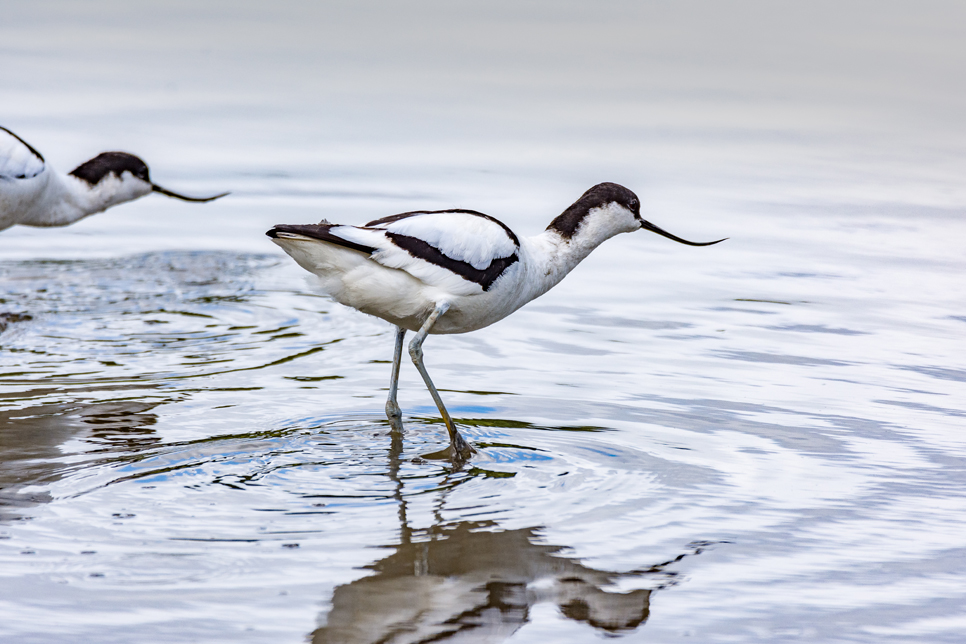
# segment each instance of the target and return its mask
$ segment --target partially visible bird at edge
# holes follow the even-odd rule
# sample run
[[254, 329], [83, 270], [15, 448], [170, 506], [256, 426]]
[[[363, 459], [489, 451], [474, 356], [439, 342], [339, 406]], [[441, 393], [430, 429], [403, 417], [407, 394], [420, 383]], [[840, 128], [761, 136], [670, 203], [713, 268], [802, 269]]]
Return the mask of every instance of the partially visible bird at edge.
[[207, 202], [224, 196], [228, 193], [202, 198], [191, 197], [176, 193], [151, 182], [147, 165], [139, 157], [123, 152], [104, 152], [82, 164], [67, 174], [59, 173], [50, 168], [41, 154], [13, 132], [0, 125], [0, 232], [14, 225], [44, 227], [65, 226], [116, 205], [134, 200], [153, 192], [190, 202]]
[[644, 229], [690, 246], [708, 246], [725, 240], [700, 243], [684, 240], [641, 218], [639, 198], [629, 189], [613, 183], [602, 183], [591, 188], [552, 221], [544, 231], [532, 237], [520, 237], [499, 220], [479, 212], [462, 209], [408, 212], [378, 219], [361, 226], [333, 224], [277, 225], [266, 233], [300, 265], [320, 279], [322, 289], [340, 303], [389, 322], [396, 326], [394, 354], [386, 413], [394, 431], [402, 431], [402, 414], [396, 398], [405, 333], [409, 330], [416, 334], [407, 348], [448, 429], [449, 447], [424, 457], [464, 462], [476, 451], [459, 433], [424, 365], [422, 345], [428, 334], [468, 333], [497, 322], [555, 286], [602, 242], [620, 233]]

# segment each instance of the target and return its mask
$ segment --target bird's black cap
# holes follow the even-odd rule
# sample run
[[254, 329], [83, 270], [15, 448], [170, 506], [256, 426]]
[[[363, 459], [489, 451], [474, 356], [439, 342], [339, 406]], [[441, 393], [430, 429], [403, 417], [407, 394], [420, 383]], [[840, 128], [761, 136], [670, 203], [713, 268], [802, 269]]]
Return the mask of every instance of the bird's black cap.
[[148, 166], [138, 157], [128, 153], [115, 151], [102, 153], [80, 165], [69, 173], [92, 186], [96, 185], [108, 175], [113, 174], [119, 178], [126, 171], [146, 182], [150, 183]]
[[639, 217], [640, 212], [640, 201], [634, 192], [616, 183], [605, 182], [594, 186], [588, 190], [575, 202], [549, 224], [548, 230], [553, 229], [566, 239], [573, 237], [582, 222], [590, 210], [604, 206], [609, 203], [617, 203], [625, 207]]

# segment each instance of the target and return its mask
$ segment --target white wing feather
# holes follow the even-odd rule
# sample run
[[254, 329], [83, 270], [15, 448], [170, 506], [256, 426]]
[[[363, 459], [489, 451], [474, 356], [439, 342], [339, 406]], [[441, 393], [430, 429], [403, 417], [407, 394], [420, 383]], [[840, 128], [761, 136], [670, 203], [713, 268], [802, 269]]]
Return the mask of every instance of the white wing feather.
[[0, 129], [0, 177], [9, 178], [26, 179], [34, 177], [43, 172], [45, 164], [27, 145], [4, 129]]
[[480, 284], [467, 280], [447, 269], [412, 255], [407, 251], [395, 245], [387, 236], [385, 230], [373, 228], [359, 228], [351, 226], [338, 226], [329, 229], [329, 233], [351, 242], [376, 249], [370, 257], [374, 261], [388, 268], [399, 269], [411, 275], [427, 285], [439, 288], [453, 294], [469, 296], [484, 292]]
[[467, 263], [479, 270], [485, 270], [494, 259], [509, 257], [516, 251], [516, 246], [502, 226], [495, 222], [477, 215], [455, 212], [418, 214], [385, 224], [380, 224], [374, 227], [420, 239], [436, 248], [449, 258]]

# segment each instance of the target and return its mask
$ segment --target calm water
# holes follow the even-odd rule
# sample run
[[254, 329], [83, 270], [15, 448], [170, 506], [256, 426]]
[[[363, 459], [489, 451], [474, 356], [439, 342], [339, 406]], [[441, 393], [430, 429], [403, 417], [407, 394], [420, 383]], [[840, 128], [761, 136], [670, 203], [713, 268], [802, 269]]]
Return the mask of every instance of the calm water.
[[[629, 642], [961, 642], [966, 631], [966, 183], [966, 12], [958, 3], [674, 3], [577, 3], [276, 6], [260, 3], [35, 3], [6, 7], [0, 27], [0, 117], [62, 171], [107, 148], [139, 153], [163, 186], [199, 194], [229, 189], [233, 196], [204, 207], [150, 197], [60, 230], [11, 229], [0, 239], [0, 642], [585, 642], [616, 635]], [[262, 235], [271, 224], [340, 220], [352, 223], [416, 208], [469, 207], [496, 215], [522, 234], [534, 234], [594, 182], [620, 181], [642, 195], [646, 218], [688, 239], [731, 238], [712, 249], [688, 248], [642, 232], [610, 241], [552, 292], [491, 329], [426, 341], [427, 363], [453, 414], [480, 454], [462, 469], [415, 458], [442, 446], [446, 432], [414, 368], [404, 364], [400, 396], [407, 432], [393, 436], [383, 414], [392, 347], [390, 327], [316, 295], [304, 273]]]

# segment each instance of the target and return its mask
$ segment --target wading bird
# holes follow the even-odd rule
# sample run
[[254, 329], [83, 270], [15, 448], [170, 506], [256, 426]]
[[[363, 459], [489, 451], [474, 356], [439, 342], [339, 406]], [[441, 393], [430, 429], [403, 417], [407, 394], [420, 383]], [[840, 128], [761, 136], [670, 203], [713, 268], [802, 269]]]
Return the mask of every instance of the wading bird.
[[299, 264], [320, 278], [322, 288], [338, 302], [396, 325], [395, 349], [386, 413], [394, 430], [402, 431], [401, 412], [396, 400], [401, 357], [406, 330], [416, 331], [408, 351], [436, 404], [450, 435], [450, 447], [427, 457], [466, 460], [475, 450], [461, 437], [423, 363], [422, 344], [428, 334], [466, 333], [495, 323], [555, 286], [602, 242], [618, 234], [646, 229], [688, 246], [707, 246], [724, 240], [696, 244], [673, 235], [642, 219], [639, 199], [631, 190], [611, 182], [593, 186], [535, 237], [521, 238], [496, 218], [471, 210], [413, 211], [374, 220], [361, 227], [323, 222], [309, 225], [277, 225], [266, 233]]
[[65, 226], [116, 205], [139, 198], [153, 192], [191, 202], [207, 202], [224, 196], [228, 193], [202, 198], [194, 198], [172, 192], [151, 182], [147, 165], [136, 156], [122, 152], [105, 152], [80, 165], [68, 174], [60, 174], [48, 167], [42, 155], [13, 132], [0, 126], [0, 231], [17, 224], [40, 227]]

